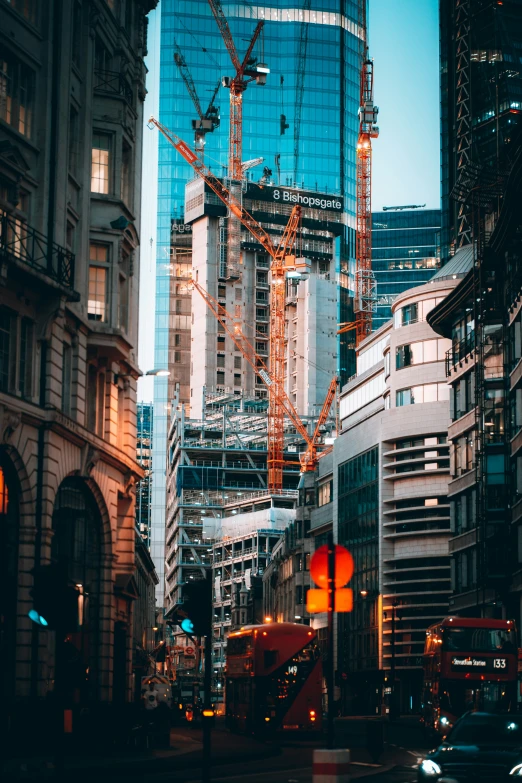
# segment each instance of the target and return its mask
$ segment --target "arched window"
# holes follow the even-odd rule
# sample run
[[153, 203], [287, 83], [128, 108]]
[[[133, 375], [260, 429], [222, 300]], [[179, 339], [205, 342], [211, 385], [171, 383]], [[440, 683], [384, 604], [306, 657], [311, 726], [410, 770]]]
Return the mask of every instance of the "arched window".
[[51, 555], [53, 562], [66, 563], [69, 579], [83, 588], [84, 598], [83, 624], [79, 633], [70, 635], [69, 640], [78, 652], [81, 663], [76, 669], [85, 673], [74, 685], [86, 699], [93, 695], [96, 689], [99, 658], [100, 588], [101, 560], [101, 515], [93, 496], [83, 480], [71, 477], [64, 480], [60, 486], [56, 497], [53, 515], [53, 528], [54, 532]]

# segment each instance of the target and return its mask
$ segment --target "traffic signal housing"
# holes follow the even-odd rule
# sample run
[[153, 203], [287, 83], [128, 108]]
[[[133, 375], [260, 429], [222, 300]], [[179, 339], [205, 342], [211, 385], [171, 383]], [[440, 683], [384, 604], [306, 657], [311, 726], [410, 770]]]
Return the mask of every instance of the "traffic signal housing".
[[79, 622], [79, 589], [70, 585], [66, 568], [58, 564], [51, 564], [35, 568], [33, 572], [33, 586], [31, 592], [33, 600], [31, 609], [28, 614], [31, 620], [45, 628], [67, 632], [73, 632], [78, 630]]
[[186, 617], [182, 620], [181, 625], [182, 630], [191, 635], [200, 636], [206, 636], [211, 634], [212, 622], [212, 584], [210, 574], [204, 579], [192, 581], [185, 584], [183, 590], [183, 603], [182, 610]]

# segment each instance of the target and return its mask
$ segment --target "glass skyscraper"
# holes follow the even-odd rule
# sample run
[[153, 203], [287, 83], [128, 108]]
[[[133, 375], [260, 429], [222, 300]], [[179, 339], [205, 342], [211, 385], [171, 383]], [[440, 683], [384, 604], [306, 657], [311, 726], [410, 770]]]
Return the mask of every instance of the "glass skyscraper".
[[377, 308], [372, 321], [373, 330], [380, 328], [391, 316], [391, 306], [397, 295], [415, 286], [425, 284], [440, 267], [440, 239], [441, 211], [433, 209], [420, 209], [410, 210], [372, 212], [372, 265], [377, 283]]
[[[304, 0], [273, 0], [271, 4], [222, 3], [241, 61], [259, 19], [266, 22], [252, 54], [271, 69], [265, 87], [250, 83], [243, 97], [243, 161], [262, 156], [263, 164], [248, 171], [249, 180], [258, 181], [265, 166], [271, 170], [270, 181], [277, 186], [295, 186], [344, 196], [345, 215], [337, 272], [339, 290], [337, 309], [339, 323], [348, 320], [349, 292], [355, 252], [355, 154], [358, 128], [359, 78], [362, 49], [361, 32], [357, 24], [358, 0], [317, 0], [312, 11]], [[174, 306], [176, 267], [172, 257], [172, 227], [184, 225], [185, 184], [194, 176], [192, 170], [163, 137], [159, 136], [158, 225], [156, 271], [155, 367], [169, 367], [172, 376], [155, 380], [154, 413], [151, 551], [163, 591], [165, 528], [165, 470], [171, 398], [177, 383], [183, 392], [182, 371], [175, 358], [183, 355], [172, 340], [173, 322], [186, 315], [183, 303]], [[221, 77], [234, 77], [233, 67], [207, 0], [161, 0], [160, 121], [192, 146], [193, 136], [192, 121], [198, 117], [173, 55], [180, 52], [191, 74], [204, 113]], [[205, 162], [217, 176], [227, 176], [229, 117], [229, 91], [221, 86], [215, 103], [220, 107], [220, 126], [206, 135]], [[353, 352], [348, 348], [349, 336], [342, 336], [346, 343], [339, 344], [339, 371], [343, 379], [354, 373]], [[164, 595], [158, 595], [158, 602], [161, 606]]]

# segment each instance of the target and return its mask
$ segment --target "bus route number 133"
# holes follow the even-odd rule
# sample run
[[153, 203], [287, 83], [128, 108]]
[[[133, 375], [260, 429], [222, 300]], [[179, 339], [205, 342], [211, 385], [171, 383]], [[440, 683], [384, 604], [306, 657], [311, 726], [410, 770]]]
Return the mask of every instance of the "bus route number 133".
[[493, 661], [493, 668], [496, 669], [505, 669], [507, 664], [506, 663], [506, 659], [504, 658], [495, 658]]

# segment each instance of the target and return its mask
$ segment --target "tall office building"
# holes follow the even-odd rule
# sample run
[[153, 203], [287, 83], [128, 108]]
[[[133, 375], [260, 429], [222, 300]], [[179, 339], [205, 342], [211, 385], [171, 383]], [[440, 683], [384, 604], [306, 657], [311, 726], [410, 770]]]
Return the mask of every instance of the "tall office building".
[[152, 438], [153, 408], [152, 403], [139, 402], [137, 406], [137, 435], [136, 460], [143, 470], [144, 475], [137, 484], [136, 489], [136, 528], [148, 549], [150, 545], [151, 487], [152, 489], [151, 472]]
[[372, 321], [373, 331], [379, 329], [391, 316], [393, 303], [399, 294], [417, 285], [422, 285], [428, 281], [440, 266], [440, 229], [441, 211], [432, 209], [411, 209], [396, 208], [372, 213], [372, 265], [377, 283], [377, 309]]
[[[225, 5], [225, 12], [241, 58], [259, 20], [265, 20], [264, 28], [252, 54], [271, 69], [264, 87], [251, 83], [243, 98], [243, 161], [263, 157], [273, 187], [294, 187], [343, 197], [342, 231], [335, 248], [333, 276], [338, 281], [332, 306], [339, 322], [349, 320], [349, 277], [355, 249], [355, 153], [358, 127], [359, 71], [362, 35], [357, 25], [358, 3], [354, 1], [320, 0], [313, 11], [296, 8], [296, 3], [285, 0], [267, 5]], [[154, 409], [153, 490], [151, 549], [163, 590], [165, 522], [165, 465], [170, 402], [178, 390], [180, 402], [187, 403], [203, 394], [203, 389], [184, 384], [188, 358], [183, 347], [188, 340], [189, 349], [196, 345], [190, 332], [192, 315], [183, 282], [193, 261], [187, 252], [181, 265], [175, 262], [181, 237], [179, 227], [185, 225], [185, 184], [194, 177], [192, 171], [165, 139], [160, 136], [156, 295], [156, 329], [155, 366], [170, 368], [170, 378], [155, 380]], [[192, 122], [197, 115], [173, 56], [182, 57], [192, 75], [203, 112], [221, 78], [234, 75], [230, 58], [206, 0], [181, 4], [172, 0], [163, 0], [161, 7], [160, 121], [191, 144], [193, 140]], [[217, 175], [227, 176], [229, 121], [229, 92], [222, 87], [215, 102], [220, 108], [220, 126], [206, 136], [205, 161]], [[338, 370], [344, 379], [353, 373], [353, 352], [348, 348], [349, 336], [337, 348]], [[258, 181], [262, 172], [262, 167], [248, 171], [250, 181]], [[178, 226], [174, 243], [172, 225]], [[194, 350], [192, 361], [198, 361]]]
[[477, 195], [479, 183], [486, 184], [490, 195], [495, 196], [496, 183], [511, 159], [510, 146], [522, 113], [522, 81], [519, 52], [522, 45], [522, 0], [440, 0], [441, 140], [441, 183], [442, 217], [441, 247], [443, 263], [460, 247], [471, 243], [472, 205], [466, 195], [472, 191]]

